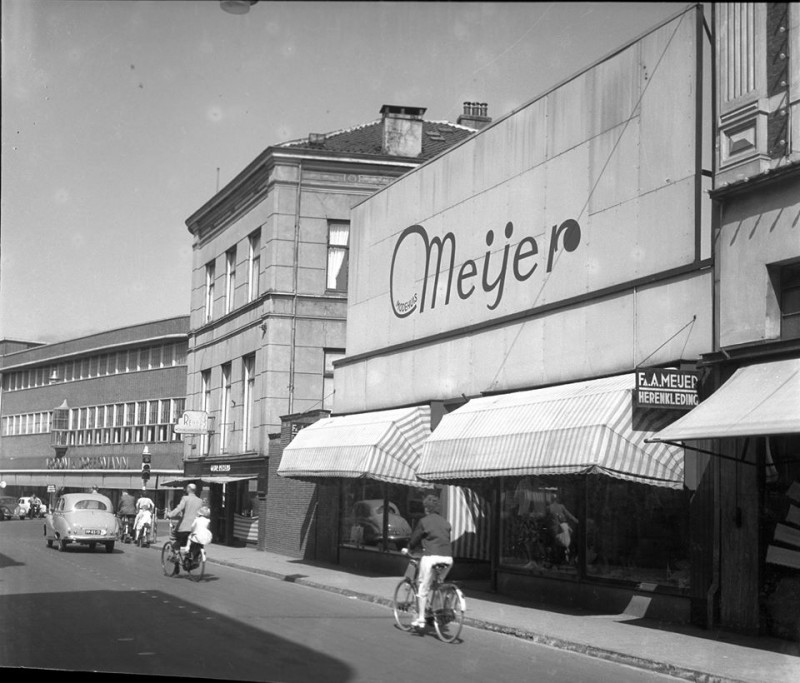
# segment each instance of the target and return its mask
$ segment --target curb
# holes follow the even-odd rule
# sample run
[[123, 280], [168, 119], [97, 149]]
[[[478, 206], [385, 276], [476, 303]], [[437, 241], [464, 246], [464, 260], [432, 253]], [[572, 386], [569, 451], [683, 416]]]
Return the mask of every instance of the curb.
[[[745, 680], [726, 677], [694, 669], [681, 667], [586, 644], [551, 636], [533, 631], [506, 626], [476, 618], [470, 617], [465, 614], [464, 625], [479, 629], [508, 635], [538, 644], [621, 664], [698, 683], [749, 683]], [[248, 572], [266, 576], [287, 582], [325, 591], [391, 608], [394, 604], [392, 599], [333, 586], [271, 570], [245, 566], [237, 563], [216, 558], [208, 558], [209, 563], [232, 567]]]

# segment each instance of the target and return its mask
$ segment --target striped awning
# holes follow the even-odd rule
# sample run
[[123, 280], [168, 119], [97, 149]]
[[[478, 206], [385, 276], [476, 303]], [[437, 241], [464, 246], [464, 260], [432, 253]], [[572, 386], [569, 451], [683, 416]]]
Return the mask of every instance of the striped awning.
[[473, 399], [457, 410], [445, 416], [424, 444], [422, 457], [417, 473], [420, 479], [456, 482], [460, 480], [505, 476], [581, 474], [600, 473], [628, 480], [674, 488], [683, 487], [683, 448], [657, 443], [645, 443], [648, 438], [675, 418], [672, 412], [660, 410], [633, 410], [632, 392], [635, 385], [635, 374], [619, 376], [508, 394]]
[[417, 484], [416, 469], [421, 453], [422, 444], [430, 434], [430, 406], [421, 406], [334, 417], [321, 420], [299, 431], [284, 450], [278, 472], [280, 476], [299, 479], [338, 478], [369, 478], [390, 483]]
[[655, 439], [661, 441], [681, 441], [749, 436], [763, 436], [800, 433], [800, 359], [791, 359], [752, 365], [740, 368], [718, 389], [690, 412], [655, 435]]

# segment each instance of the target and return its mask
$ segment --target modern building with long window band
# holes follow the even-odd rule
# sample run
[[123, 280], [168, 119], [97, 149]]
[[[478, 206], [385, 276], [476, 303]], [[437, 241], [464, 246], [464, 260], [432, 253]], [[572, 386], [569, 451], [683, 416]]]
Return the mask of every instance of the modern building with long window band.
[[[122, 490], [139, 491], [145, 484], [162, 509], [174, 491], [163, 484], [183, 472], [183, 439], [172, 429], [185, 409], [187, 343], [189, 327], [188, 315], [134, 325], [49, 344], [3, 341], [0, 450], [0, 477], [8, 494], [20, 496], [36, 493], [46, 502], [58, 491], [86, 491], [95, 486], [115, 501]], [[150, 455], [150, 478], [141, 480], [145, 447]]]

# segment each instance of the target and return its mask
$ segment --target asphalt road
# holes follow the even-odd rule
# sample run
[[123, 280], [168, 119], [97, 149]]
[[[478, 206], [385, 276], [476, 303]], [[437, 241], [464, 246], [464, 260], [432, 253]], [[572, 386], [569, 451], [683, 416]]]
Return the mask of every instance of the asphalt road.
[[433, 635], [418, 636], [397, 630], [387, 607], [223, 566], [208, 563], [204, 580], [195, 584], [184, 575], [172, 579], [162, 574], [158, 549], [121, 545], [110, 555], [100, 546], [93, 552], [82, 546], [70, 546], [66, 553], [45, 547], [41, 520], [0, 522], [0, 666], [249, 681], [355, 682], [410, 681], [496, 681], [577, 682], [674, 681], [669, 677], [539, 645], [503, 635], [464, 627], [460, 642], [445, 645]]

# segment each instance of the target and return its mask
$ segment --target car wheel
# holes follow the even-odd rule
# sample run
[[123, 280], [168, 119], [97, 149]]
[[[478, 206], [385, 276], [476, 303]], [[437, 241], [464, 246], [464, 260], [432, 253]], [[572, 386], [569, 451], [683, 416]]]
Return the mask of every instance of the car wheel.
[[53, 544], [53, 542], [51, 539], [47, 539], [46, 542], [48, 548], [52, 548]]
[[64, 539], [59, 539], [59, 540], [58, 550], [61, 552], [65, 552], [67, 548], [67, 541]]
[[105, 548], [106, 552], [110, 554], [111, 553], [113, 552], [115, 543], [112, 541], [113, 542], [108, 542], [105, 544]]

